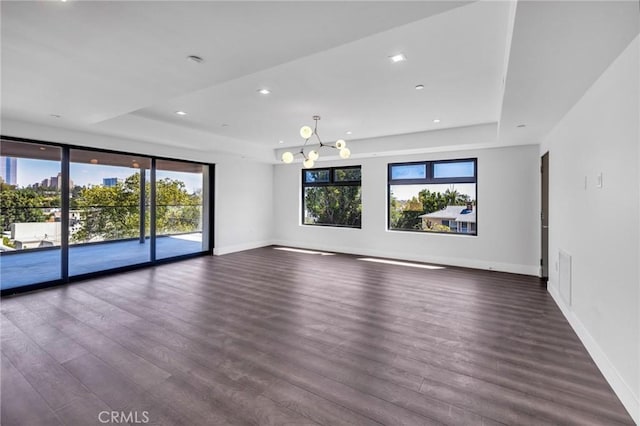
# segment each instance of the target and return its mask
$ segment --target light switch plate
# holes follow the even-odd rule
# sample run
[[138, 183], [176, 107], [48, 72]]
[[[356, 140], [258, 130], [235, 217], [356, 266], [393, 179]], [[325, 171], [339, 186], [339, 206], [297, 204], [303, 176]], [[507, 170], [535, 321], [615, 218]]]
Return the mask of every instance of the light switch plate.
[[603, 178], [602, 173], [599, 173], [596, 177], [596, 187], [601, 189], [603, 186]]

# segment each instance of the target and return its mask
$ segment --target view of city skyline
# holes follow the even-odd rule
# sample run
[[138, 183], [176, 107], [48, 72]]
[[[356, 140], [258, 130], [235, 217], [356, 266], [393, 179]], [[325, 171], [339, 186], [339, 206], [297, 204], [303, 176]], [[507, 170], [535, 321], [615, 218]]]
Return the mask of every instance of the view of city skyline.
[[[78, 186], [99, 185], [103, 184], [103, 179], [114, 178], [124, 180], [139, 170], [134, 168], [80, 163], [70, 163], [70, 177], [74, 184]], [[55, 177], [60, 173], [60, 163], [56, 161], [33, 159], [18, 158], [16, 167], [17, 183], [17, 187], [26, 187], [36, 184], [40, 184], [43, 180]], [[188, 173], [179, 173], [180, 180], [184, 182], [186, 189], [190, 192], [194, 192], [202, 188], [202, 177], [200, 174]], [[175, 177], [172, 172], [160, 170], [156, 173], [159, 179], [166, 177]]]

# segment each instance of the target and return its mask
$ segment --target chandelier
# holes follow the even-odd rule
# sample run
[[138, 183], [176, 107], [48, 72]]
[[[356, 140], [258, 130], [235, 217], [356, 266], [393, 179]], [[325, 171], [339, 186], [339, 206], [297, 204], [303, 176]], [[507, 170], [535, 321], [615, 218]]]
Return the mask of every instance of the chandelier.
[[[341, 139], [337, 140], [334, 144], [323, 143], [318, 134], [317, 129], [318, 121], [322, 118], [316, 114], [313, 118], [315, 123], [313, 129], [308, 126], [303, 126], [300, 130], [300, 136], [306, 140], [300, 151], [295, 154], [289, 151], [283, 153], [281, 158], [284, 163], [290, 163], [294, 160], [294, 156], [300, 154], [304, 159], [303, 164], [305, 168], [312, 168], [315, 162], [320, 156], [319, 152], [322, 147], [327, 147], [339, 150], [339, 156], [344, 159], [349, 158], [351, 154], [350, 150], [346, 146], [345, 140]], [[314, 135], [318, 143], [317, 147], [305, 153], [305, 148]]]

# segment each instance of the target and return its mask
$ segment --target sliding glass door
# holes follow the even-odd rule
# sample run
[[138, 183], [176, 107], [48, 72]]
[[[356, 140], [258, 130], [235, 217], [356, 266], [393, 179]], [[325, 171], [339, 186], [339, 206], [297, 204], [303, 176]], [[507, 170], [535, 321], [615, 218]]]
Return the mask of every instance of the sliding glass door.
[[208, 221], [204, 194], [209, 192], [206, 183], [209, 168], [205, 165], [178, 161], [156, 160], [155, 188], [156, 210], [155, 219], [157, 240], [156, 247], [156, 258], [161, 259], [174, 256], [195, 253], [208, 250], [207, 238], [203, 238], [203, 224]]
[[62, 186], [61, 171], [61, 148], [29, 143], [20, 143], [2, 140], [0, 144], [0, 190], [0, 221], [2, 228], [2, 235], [0, 245], [0, 267], [1, 289], [5, 290], [35, 283], [58, 280], [62, 278], [61, 263], [61, 190]]
[[210, 167], [204, 164], [74, 147], [64, 145], [2, 138], [0, 146], [0, 225], [2, 229], [0, 244], [0, 282], [3, 295], [21, 287], [61, 283], [77, 277], [86, 277], [97, 273], [142, 265], [152, 265], [159, 261], [211, 252], [210, 199]]
[[83, 275], [103, 270], [150, 262], [151, 258], [149, 238], [149, 215], [144, 196], [149, 190], [148, 172], [151, 166], [151, 159], [133, 155], [108, 153], [77, 149], [70, 149], [70, 176], [73, 188], [70, 194], [69, 249], [69, 276]]

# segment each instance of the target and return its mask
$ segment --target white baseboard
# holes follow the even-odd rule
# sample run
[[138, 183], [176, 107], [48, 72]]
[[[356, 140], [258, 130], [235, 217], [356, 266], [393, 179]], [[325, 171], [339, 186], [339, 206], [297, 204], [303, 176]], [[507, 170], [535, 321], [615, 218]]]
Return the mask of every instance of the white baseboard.
[[640, 424], [640, 397], [634, 394], [632, 389], [623, 378], [597, 342], [591, 335], [584, 325], [571, 309], [564, 302], [559, 294], [557, 284], [549, 280], [547, 289], [569, 323], [580, 339], [597, 366], [620, 400], [635, 422], [636, 424]]
[[341, 246], [331, 246], [319, 244], [307, 245], [295, 242], [282, 240], [275, 240], [272, 244], [304, 249], [336, 252], [357, 255], [386, 258], [427, 263], [434, 263], [444, 265], [496, 271], [535, 276], [539, 276], [539, 266], [535, 265], [523, 265], [468, 259], [439, 257], [422, 254], [412, 254], [402, 253], [385, 250], [371, 249], [353, 248]]
[[213, 253], [215, 255], [223, 255], [232, 253], [242, 251], [268, 246], [274, 243], [271, 241], [254, 241], [256, 242], [251, 242], [240, 244], [228, 246], [218, 247], [220, 248], [214, 248]]

